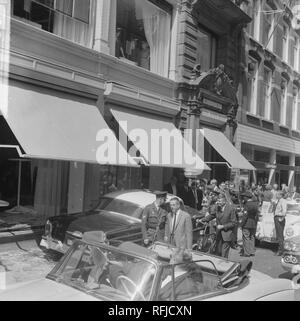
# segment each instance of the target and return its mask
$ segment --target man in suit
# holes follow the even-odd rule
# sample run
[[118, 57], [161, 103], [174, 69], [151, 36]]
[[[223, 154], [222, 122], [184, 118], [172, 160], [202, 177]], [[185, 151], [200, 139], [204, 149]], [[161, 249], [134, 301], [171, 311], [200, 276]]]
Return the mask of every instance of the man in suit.
[[244, 214], [241, 223], [243, 239], [243, 250], [240, 256], [249, 257], [255, 255], [255, 236], [258, 218], [258, 202], [255, 198], [251, 192], [247, 192], [241, 195], [243, 199], [244, 207]]
[[177, 179], [174, 175], [170, 180], [170, 182], [164, 186], [164, 190], [168, 192], [168, 193], [173, 195], [175, 196], [179, 196], [179, 192], [177, 183]]
[[228, 258], [230, 248], [233, 237], [233, 233], [235, 225], [237, 224], [237, 220], [235, 211], [232, 205], [227, 202], [224, 194], [220, 194], [219, 200], [214, 212], [212, 212], [207, 216], [200, 221], [205, 222], [209, 222], [216, 218], [217, 227], [216, 234], [216, 254], [223, 257]]
[[192, 240], [193, 236], [192, 225], [192, 220], [190, 215], [180, 209], [180, 202], [178, 198], [174, 198], [170, 200], [171, 213], [168, 214], [167, 219], [165, 231], [165, 239], [164, 237], [165, 242], [172, 244], [178, 248], [185, 249], [192, 249]]
[[186, 205], [187, 205], [198, 210], [202, 210], [203, 193], [197, 186], [196, 182], [193, 182], [191, 186], [191, 188], [187, 193], [186, 201]]
[[167, 213], [162, 207], [165, 203], [167, 195], [167, 192], [155, 192], [156, 196], [155, 202], [145, 207], [142, 214], [142, 230], [144, 245], [147, 246], [156, 241], [163, 241], [165, 233], [165, 228]]

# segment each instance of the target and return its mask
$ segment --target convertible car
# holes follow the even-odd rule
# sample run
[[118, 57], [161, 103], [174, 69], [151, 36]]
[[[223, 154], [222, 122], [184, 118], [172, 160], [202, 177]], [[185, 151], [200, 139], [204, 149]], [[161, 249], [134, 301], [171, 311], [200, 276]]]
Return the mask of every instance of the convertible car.
[[[50, 218], [45, 225], [45, 231], [40, 243], [41, 247], [48, 250], [53, 250], [64, 254], [70, 245], [71, 246], [75, 240], [82, 238], [83, 233], [91, 231], [104, 231], [111, 244], [118, 244], [122, 241], [131, 241], [138, 244], [142, 244], [141, 222], [141, 218], [143, 210], [146, 206], [154, 202], [156, 197], [153, 192], [145, 190], [130, 190], [110, 193], [100, 198], [98, 205], [95, 209], [80, 213], [66, 215], [62, 215]], [[197, 220], [205, 215], [192, 208], [184, 205], [181, 199], [182, 206], [192, 217], [194, 228], [194, 240], [198, 239], [196, 218]], [[174, 195], [168, 194], [165, 206], [165, 210], [170, 211], [169, 202]]]
[[174, 248], [162, 243], [156, 243], [149, 249], [130, 242], [125, 242], [117, 247], [110, 246], [85, 238], [74, 243], [53, 270], [43, 279], [15, 286], [0, 293], [0, 300], [25, 300], [30, 301], [63, 300], [88, 301], [92, 300], [125, 301], [167, 301], [230, 300], [294, 300], [299, 297], [299, 291], [298, 276], [292, 281], [284, 279], [274, 279], [266, 275], [252, 270], [252, 261], [236, 262], [198, 252], [192, 252], [192, 262], [174, 264], [170, 259]]

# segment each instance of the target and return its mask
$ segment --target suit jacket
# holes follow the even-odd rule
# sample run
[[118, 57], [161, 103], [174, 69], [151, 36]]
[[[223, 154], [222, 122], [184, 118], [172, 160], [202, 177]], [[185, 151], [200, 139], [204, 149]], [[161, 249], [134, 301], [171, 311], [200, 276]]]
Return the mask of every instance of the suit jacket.
[[180, 209], [176, 216], [175, 227], [174, 231], [174, 235], [172, 237], [173, 225], [173, 218], [171, 213], [168, 214], [166, 223], [165, 232], [165, 237], [167, 238], [168, 242], [177, 247], [187, 249], [192, 249], [193, 229], [191, 216], [187, 213], [181, 210]]
[[197, 207], [196, 205], [196, 201], [194, 193], [192, 189], [189, 189], [188, 193], [187, 191], [186, 201], [186, 205], [187, 205], [198, 210], [201, 210], [202, 208], [203, 192], [201, 190], [197, 189], [196, 190], [198, 201]]
[[164, 191], [166, 191], [170, 194], [177, 196], [179, 196], [179, 188], [177, 184], [176, 185], [177, 194], [174, 194], [171, 183], [169, 183], [164, 186]]
[[216, 206], [214, 212], [212, 212], [202, 220], [208, 222], [216, 218], [216, 221], [217, 225], [222, 225], [225, 227], [221, 230], [217, 230], [217, 234], [221, 233], [224, 242], [231, 242], [233, 237], [233, 230], [237, 223], [237, 219], [234, 207], [231, 205], [227, 203], [225, 206], [223, 211], [220, 211]]
[[245, 213], [242, 219], [241, 226], [242, 228], [249, 229], [256, 229], [258, 218], [258, 203], [252, 200], [250, 200], [245, 204], [244, 211], [245, 209]]

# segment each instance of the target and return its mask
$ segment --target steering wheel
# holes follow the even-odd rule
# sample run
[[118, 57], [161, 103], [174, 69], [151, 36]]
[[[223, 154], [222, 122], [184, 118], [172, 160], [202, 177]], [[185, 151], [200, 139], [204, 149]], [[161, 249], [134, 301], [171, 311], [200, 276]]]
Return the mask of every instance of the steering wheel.
[[137, 285], [131, 279], [126, 276], [122, 275], [121, 275], [117, 278], [116, 283], [116, 287], [119, 288], [119, 282], [122, 285], [128, 295], [131, 296], [133, 293], [130, 292], [124, 281], [126, 281], [131, 284], [130, 285], [134, 287], [136, 292], [137, 293], [142, 297], [143, 301], [146, 301], [146, 299], [144, 295], [143, 294], [140, 289], [138, 289]]

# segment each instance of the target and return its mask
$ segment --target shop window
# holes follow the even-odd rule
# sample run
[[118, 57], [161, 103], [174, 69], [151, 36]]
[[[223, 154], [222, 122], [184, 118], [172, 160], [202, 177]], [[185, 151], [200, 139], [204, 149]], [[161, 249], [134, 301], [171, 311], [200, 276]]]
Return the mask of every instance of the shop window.
[[36, 27], [55, 34], [60, 37], [64, 38], [71, 41], [91, 48], [93, 45], [94, 21], [95, 5], [96, 4], [95, 0], [16, 0], [12, 0], [13, 16], [22, 20]]
[[276, 160], [277, 164], [288, 165], [289, 165], [289, 156], [283, 155], [281, 155], [277, 154], [276, 156]]
[[269, 163], [270, 159], [270, 153], [265, 151], [255, 150], [254, 153], [254, 160], [257, 161], [267, 163]]
[[115, 56], [131, 64], [138, 66], [165, 77], [168, 77], [169, 67], [169, 50], [170, 42], [171, 20], [172, 7], [169, 7], [165, 1], [155, 1], [155, 3], [145, 0], [117, 0], [116, 42]]
[[206, 71], [214, 67], [215, 67], [216, 61], [217, 40], [215, 36], [211, 33], [199, 27], [197, 31], [197, 63], [201, 64], [201, 69], [205, 71]]
[[299, 166], [300, 168], [300, 157], [295, 157], [295, 166]]

